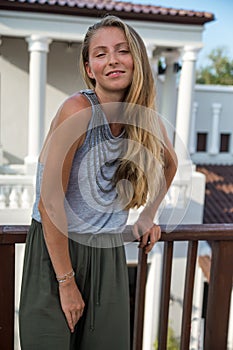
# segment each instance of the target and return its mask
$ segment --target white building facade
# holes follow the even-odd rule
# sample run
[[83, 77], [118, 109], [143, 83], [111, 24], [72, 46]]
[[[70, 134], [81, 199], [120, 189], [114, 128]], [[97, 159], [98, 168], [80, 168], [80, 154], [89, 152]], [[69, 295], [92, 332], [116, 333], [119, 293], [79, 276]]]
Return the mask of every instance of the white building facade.
[[[39, 5], [34, 6], [26, 2], [5, 0], [0, 6], [0, 34], [1, 38], [0, 73], [1, 85], [0, 102], [1, 106], [0, 129], [0, 179], [1, 191], [0, 196], [1, 222], [6, 223], [9, 209], [21, 209], [25, 210], [25, 215], [20, 215], [19, 222], [15, 214], [15, 223], [20, 223], [20, 217], [24, 221], [33, 200], [31, 196], [33, 191], [35, 168], [38, 156], [51, 121], [61, 103], [71, 94], [83, 88], [84, 84], [79, 71], [78, 62], [81, 42], [88, 27], [98, 20], [101, 14], [95, 6], [86, 9], [85, 16], [80, 8], [65, 6], [54, 6], [55, 11], [42, 2], [38, 1]], [[116, 3], [106, 10], [122, 17], [137, 30], [145, 42], [156, 78], [159, 57], [165, 57], [166, 65], [165, 82], [163, 91], [158, 93], [158, 103], [161, 107], [161, 113], [175, 146], [178, 155], [180, 167], [186, 171], [178, 171], [176, 187], [169, 205], [177, 205], [177, 187], [179, 193], [192, 193], [191, 189], [180, 184], [184, 181], [194, 183], [190, 179], [196, 176], [188, 151], [192, 113], [195, 73], [195, 65], [198, 53], [202, 46], [202, 36], [205, 24], [213, 19], [213, 15], [206, 13], [196, 13], [191, 11], [162, 9], [155, 8], [138, 5], [131, 5], [137, 7], [127, 8], [128, 16], [125, 8], [118, 8]], [[179, 61], [183, 62], [180, 77], [178, 97], [176, 95], [177, 65]], [[202, 201], [200, 209], [195, 220], [202, 221], [203, 193], [200, 198], [193, 200]], [[180, 217], [173, 216], [172, 221], [180, 221]], [[199, 174], [200, 181], [204, 184], [204, 177]], [[29, 176], [23, 186], [23, 179]], [[189, 177], [184, 179], [184, 172]], [[142, 12], [137, 15], [138, 9]]]

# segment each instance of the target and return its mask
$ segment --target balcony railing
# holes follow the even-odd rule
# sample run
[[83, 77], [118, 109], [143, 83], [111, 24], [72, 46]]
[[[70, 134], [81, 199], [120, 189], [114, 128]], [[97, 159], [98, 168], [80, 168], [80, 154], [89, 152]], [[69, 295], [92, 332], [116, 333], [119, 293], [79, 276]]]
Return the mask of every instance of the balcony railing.
[[22, 174], [14, 175], [4, 175], [0, 174], [0, 209], [26, 209], [31, 208], [34, 198], [34, 193], [35, 177], [27, 175], [20, 175]]
[[[188, 248], [183, 303], [180, 350], [189, 350], [194, 279], [197, 255], [198, 242], [203, 240], [210, 242], [212, 250], [210, 278], [208, 292], [207, 306], [204, 337], [204, 350], [223, 350], [227, 349], [227, 345], [232, 287], [233, 275], [233, 224], [215, 224], [213, 225], [185, 225], [177, 226], [171, 233], [166, 233], [165, 227], [162, 226], [162, 235], [161, 239], [164, 243], [162, 287], [161, 294], [161, 301], [158, 346], [158, 350], [165, 350], [167, 346], [168, 320], [172, 269], [173, 246], [175, 241], [188, 241]], [[13, 350], [14, 346], [14, 293], [15, 271], [15, 243], [25, 243], [28, 226], [0, 226], [0, 305], [0, 347], [6, 350]], [[135, 305], [134, 326], [132, 346], [133, 350], [142, 350], [145, 292], [147, 273], [147, 258], [142, 249], [139, 249]], [[127, 227], [127, 234], [130, 234], [130, 227]]]
[[31, 210], [34, 200], [35, 186], [35, 177], [30, 175], [16, 174], [11, 175], [7, 174], [0, 174], [0, 218], [2, 225], [11, 222], [13, 217], [14, 223], [20, 225], [30, 222]]

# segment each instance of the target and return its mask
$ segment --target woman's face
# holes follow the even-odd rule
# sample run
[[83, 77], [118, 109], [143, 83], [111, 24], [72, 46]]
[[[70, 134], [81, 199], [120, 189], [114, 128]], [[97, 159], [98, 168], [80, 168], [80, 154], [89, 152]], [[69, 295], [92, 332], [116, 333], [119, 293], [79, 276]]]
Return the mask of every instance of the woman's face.
[[98, 95], [103, 98], [102, 102], [108, 94], [115, 95], [117, 99], [121, 100], [132, 81], [134, 65], [132, 56], [129, 50], [129, 47], [124, 33], [122, 29], [115, 27], [104, 27], [99, 29], [98, 29], [91, 39], [89, 49], [89, 60], [86, 64], [86, 70], [89, 77], [95, 80], [95, 90]]

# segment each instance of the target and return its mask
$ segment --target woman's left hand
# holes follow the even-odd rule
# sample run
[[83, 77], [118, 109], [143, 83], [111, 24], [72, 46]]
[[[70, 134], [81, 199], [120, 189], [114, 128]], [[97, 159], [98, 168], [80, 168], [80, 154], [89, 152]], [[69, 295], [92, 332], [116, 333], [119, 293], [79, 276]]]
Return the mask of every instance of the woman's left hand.
[[135, 237], [139, 242], [140, 240], [139, 247], [140, 248], [144, 248], [145, 253], [148, 254], [152, 249], [156, 242], [160, 239], [161, 235], [161, 230], [160, 226], [156, 225], [152, 220], [144, 217], [139, 217], [139, 218], [133, 227], [133, 233]]

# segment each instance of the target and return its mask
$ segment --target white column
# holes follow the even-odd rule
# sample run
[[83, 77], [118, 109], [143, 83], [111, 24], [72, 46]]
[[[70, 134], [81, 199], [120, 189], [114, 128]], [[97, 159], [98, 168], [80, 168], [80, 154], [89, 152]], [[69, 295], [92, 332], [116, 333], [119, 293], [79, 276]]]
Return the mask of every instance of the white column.
[[25, 163], [27, 166], [29, 172], [34, 172], [40, 150], [41, 148], [44, 135], [44, 125], [45, 103], [46, 86], [47, 74], [47, 54], [49, 50], [49, 45], [51, 41], [49, 38], [37, 35], [33, 35], [26, 39], [28, 43], [28, 49], [30, 53], [29, 80], [29, 116], [28, 139], [28, 154], [25, 159]]
[[220, 114], [222, 105], [219, 103], [213, 103], [212, 106], [212, 119], [211, 130], [209, 148], [209, 154], [214, 155], [218, 154], [219, 152], [219, 128]]
[[190, 154], [194, 154], [196, 151], [196, 129], [195, 131], [196, 118], [199, 104], [197, 103], [199, 102], [194, 102], [193, 105], [192, 115], [191, 119], [190, 136], [190, 141], [189, 148]]
[[199, 49], [194, 47], [186, 46], [184, 48], [182, 60], [183, 61], [180, 79], [178, 97], [177, 113], [176, 126], [175, 149], [180, 163], [185, 163], [190, 161], [189, 154], [189, 141], [191, 121], [193, 101], [193, 96], [195, 81], [195, 66]]
[[157, 57], [154, 55], [155, 47], [154, 45], [146, 45], [147, 54], [149, 59], [153, 75], [156, 79], [157, 76], [158, 70], [158, 57]]
[[166, 51], [161, 54], [165, 57], [166, 62], [166, 66], [165, 79], [163, 87], [162, 100], [161, 111], [161, 115], [165, 120], [166, 127], [170, 141], [173, 143], [175, 127], [176, 111], [175, 109], [177, 96], [176, 95], [176, 83], [177, 73], [174, 68], [174, 64], [178, 61], [179, 55], [179, 51]]

